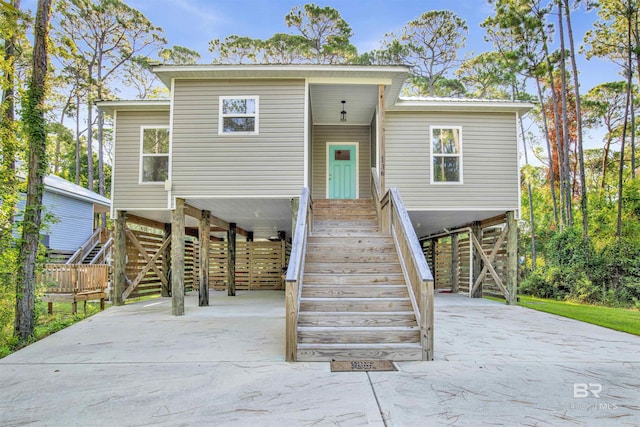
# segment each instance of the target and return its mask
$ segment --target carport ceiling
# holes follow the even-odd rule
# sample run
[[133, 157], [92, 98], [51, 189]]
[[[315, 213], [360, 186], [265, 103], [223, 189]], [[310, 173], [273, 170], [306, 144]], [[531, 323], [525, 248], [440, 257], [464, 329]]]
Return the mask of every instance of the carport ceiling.
[[[377, 105], [377, 93], [378, 89], [376, 85], [343, 85], [321, 84], [311, 84], [310, 89], [311, 111], [314, 125], [370, 125], [372, 119]], [[342, 109], [341, 100], [346, 101], [345, 108], [347, 115], [347, 122], [340, 122], [340, 113]]]

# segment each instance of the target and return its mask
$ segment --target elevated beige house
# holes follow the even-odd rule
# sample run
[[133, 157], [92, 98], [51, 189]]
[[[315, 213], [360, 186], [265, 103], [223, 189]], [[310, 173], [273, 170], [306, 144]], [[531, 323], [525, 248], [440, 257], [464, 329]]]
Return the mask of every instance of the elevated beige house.
[[[183, 314], [183, 288], [185, 284], [185, 232], [194, 244], [193, 286], [200, 290], [200, 305], [207, 305], [212, 269], [211, 245], [220, 245], [226, 257], [225, 286], [231, 295], [235, 292], [238, 233], [253, 242], [275, 240], [292, 241], [286, 271], [288, 360], [321, 360], [358, 357], [404, 359], [431, 359], [433, 350], [433, 266], [425, 263], [425, 250], [432, 261], [436, 259], [437, 245], [428, 243], [448, 238], [450, 265], [447, 287], [479, 296], [488, 279], [511, 302], [516, 301], [516, 220], [520, 213], [517, 119], [532, 107], [529, 103], [454, 99], [404, 98], [399, 95], [410, 70], [405, 66], [226, 65], [160, 66], [152, 70], [171, 92], [170, 101], [103, 101], [97, 105], [115, 118], [115, 134], [112, 199], [112, 217], [117, 219], [114, 296], [116, 303], [129, 296], [150, 272], [172, 297], [174, 314]], [[135, 271], [127, 263], [127, 240], [133, 236], [126, 223], [131, 221], [164, 230], [155, 248], [143, 254], [140, 241], [133, 242], [145, 266]], [[483, 228], [498, 229], [495, 248], [484, 248]], [[466, 273], [459, 273], [463, 250], [469, 252]], [[491, 265], [505, 252], [503, 267]], [[459, 235], [467, 236], [467, 246], [461, 249]]]

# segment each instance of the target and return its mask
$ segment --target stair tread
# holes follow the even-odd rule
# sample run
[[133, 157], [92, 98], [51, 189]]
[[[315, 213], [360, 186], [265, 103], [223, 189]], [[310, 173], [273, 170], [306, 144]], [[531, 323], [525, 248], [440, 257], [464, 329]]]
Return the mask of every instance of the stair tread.
[[406, 348], [408, 349], [421, 348], [420, 342], [400, 342], [398, 343], [298, 343], [298, 349], [322, 348], [327, 349], [339, 349], [343, 348], [354, 349], [377, 349]]
[[409, 326], [410, 325], [388, 326], [360, 326], [356, 325], [352, 326], [313, 326], [307, 325], [305, 326], [298, 326], [298, 331], [327, 332], [353, 331], [360, 332], [382, 332], [389, 331], [393, 332], [398, 331], [415, 331], [419, 330], [419, 326], [415, 325]]

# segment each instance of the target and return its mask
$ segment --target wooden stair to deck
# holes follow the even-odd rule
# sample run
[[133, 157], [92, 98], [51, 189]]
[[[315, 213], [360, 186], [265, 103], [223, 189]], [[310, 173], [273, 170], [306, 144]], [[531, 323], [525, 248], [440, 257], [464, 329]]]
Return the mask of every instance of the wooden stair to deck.
[[420, 360], [422, 354], [419, 330], [393, 240], [379, 232], [377, 216], [372, 200], [318, 200], [314, 202], [314, 227], [308, 239], [297, 329], [298, 339], [297, 360], [302, 361], [359, 360], [365, 359]]

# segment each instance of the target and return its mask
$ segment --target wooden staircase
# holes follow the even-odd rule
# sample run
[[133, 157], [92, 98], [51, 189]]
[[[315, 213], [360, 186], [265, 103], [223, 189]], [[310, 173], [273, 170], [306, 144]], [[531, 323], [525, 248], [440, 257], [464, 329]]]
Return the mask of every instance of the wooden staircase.
[[90, 264], [91, 262], [100, 251], [102, 249], [102, 245], [99, 241], [84, 258], [81, 263], [84, 264]]
[[314, 205], [314, 224], [312, 232], [307, 241], [306, 254], [297, 330], [297, 361], [355, 360], [372, 359], [405, 360], [421, 360], [422, 354], [419, 329], [400, 264], [393, 239], [380, 233], [376, 211], [372, 200], [315, 200]]

